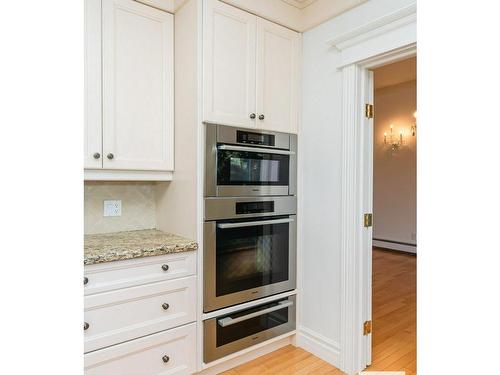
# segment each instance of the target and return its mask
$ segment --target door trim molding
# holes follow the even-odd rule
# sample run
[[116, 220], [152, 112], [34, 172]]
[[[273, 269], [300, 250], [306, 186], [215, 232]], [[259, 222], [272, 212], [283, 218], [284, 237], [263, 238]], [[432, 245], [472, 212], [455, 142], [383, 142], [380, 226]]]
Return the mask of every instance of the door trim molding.
[[342, 77], [342, 156], [341, 191], [341, 294], [340, 339], [340, 369], [348, 374], [355, 374], [364, 369], [371, 354], [370, 340], [363, 333], [363, 321], [371, 318], [371, 249], [368, 248], [372, 239], [366, 232], [367, 228], [363, 227], [363, 215], [370, 202], [367, 198], [373, 188], [369, 153], [373, 152], [373, 134], [370, 126], [366, 126], [363, 109], [369, 94], [370, 69], [416, 55], [416, 40], [407, 44], [407, 33], [403, 31], [400, 46], [394, 49], [392, 45], [380, 46], [379, 52], [373, 56], [360, 56], [357, 61], [341, 67]]

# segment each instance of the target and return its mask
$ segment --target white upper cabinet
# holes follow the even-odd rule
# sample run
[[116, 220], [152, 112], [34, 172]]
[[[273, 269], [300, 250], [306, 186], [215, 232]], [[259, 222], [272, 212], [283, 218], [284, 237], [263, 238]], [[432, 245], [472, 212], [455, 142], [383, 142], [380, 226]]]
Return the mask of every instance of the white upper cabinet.
[[103, 165], [107, 169], [158, 170], [173, 170], [173, 165], [173, 72], [173, 15], [131, 0], [103, 0], [103, 124]]
[[216, 0], [207, 0], [204, 4], [203, 77], [203, 118], [204, 122], [297, 133], [298, 111], [298, 92], [300, 49], [301, 37], [298, 33]]
[[[86, 170], [85, 179], [170, 179], [174, 166], [173, 51], [173, 15], [132, 0], [86, 0], [87, 16], [86, 25], [91, 25], [86, 32], [86, 64], [87, 80], [85, 168], [93, 170]], [[97, 98], [102, 91], [102, 106], [97, 107]], [[97, 5], [101, 6], [101, 16], [92, 11]], [[98, 37], [90, 32], [100, 27], [100, 33]], [[102, 124], [98, 120], [102, 117]]]
[[300, 34], [263, 19], [259, 19], [257, 25], [257, 106], [258, 126], [264, 129], [296, 133], [298, 120], [298, 88], [300, 49]]
[[84, 63], [85, 67], [85, 86], [84, 135], [84, 168], [102, 168], [102, 115], [101, 108], [102, 104], [101, 87], [101, 0], [85, 0], [85, 59]]
[[249, 126], [255, 126], [255, 67], [256, 51], [255, 47], [256, 31], [256, 16], [215, 0], [205, 0], [203, 52], [203, 61], [204, 83], [203, 97], [204, 121], [228, 125]]

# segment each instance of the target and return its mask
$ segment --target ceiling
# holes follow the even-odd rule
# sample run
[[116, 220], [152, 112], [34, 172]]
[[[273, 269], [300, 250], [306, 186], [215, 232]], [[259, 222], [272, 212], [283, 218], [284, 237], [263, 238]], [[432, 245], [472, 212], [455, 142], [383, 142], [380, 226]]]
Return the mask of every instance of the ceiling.
[[302, 9], [310, 5], [317, 0], [281, 0], [284, 2], [288, 4], [296, 7], [300, 9]]
[[417, 60], [416, 56], [411, 58], [407, 59], [383, 66], [374, 70], [374, 88], [379, 89], [385, 87], [390, 86], [409, 81], [416, 80], [417, 76], [417, 72], [416, 70], [417, 64]]

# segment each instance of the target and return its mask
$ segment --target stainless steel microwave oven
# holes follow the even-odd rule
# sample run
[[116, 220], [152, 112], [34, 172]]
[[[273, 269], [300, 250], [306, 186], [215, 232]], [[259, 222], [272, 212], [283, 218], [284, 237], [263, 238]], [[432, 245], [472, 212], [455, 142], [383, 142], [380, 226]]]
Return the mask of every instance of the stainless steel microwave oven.
[[296, 195], [297, 141], [297, 136], [293, 134], [260, 130], [249, 129], [209, 124], [206, 128], [205, 173], [205, 197], [241, 196], [257, 196]]

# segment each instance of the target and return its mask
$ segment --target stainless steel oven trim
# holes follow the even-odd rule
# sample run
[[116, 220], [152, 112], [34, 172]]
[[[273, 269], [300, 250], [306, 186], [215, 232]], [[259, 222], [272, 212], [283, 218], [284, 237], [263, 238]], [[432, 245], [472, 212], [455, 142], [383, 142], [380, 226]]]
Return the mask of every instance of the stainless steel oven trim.
[[221, 319], [217, 319], [217, 323], [222, 327], [225, 327], [239, 323], [243, 321], [251, 319], [255, 317], [286, 308], [294, 304], [292, 301], [283, 301], [278, 302], [278, 305], [262, 310], [252, 313], [236, 318], [226, 317]]
[[[229, 294], [217, 297], [216, 294], [216, 278], [215, 274], [216, 262], [216, 221], [208, 221], [204, 223], [204, 291], [203, 310], [205, 313], [244, 302], [255, 300], [264, 297], [294, 289], [296, 288], [296, 237], [297, 227], [296, 220], [289, 223], [289, 279], [285, 281]], [[291, 219], [295, 219], [295, 215], [291, 215]]]
[[[272, 216], [285, 215], [293, 215], [297, 213], [297, 200], [295, 196], [278, 196], [274, 197], [245, 197], [233, 198], [231, 197], [205, 198], [205, 221], [229, 219], [248, 218]], [[270, 212], [243, 214], [236, 214], [236, 203], [253, 202], [270, 202], [274, 202], [274, 211]]]
[[[285, 133], [243, 128], [238, 128], [220, 125], [206, 124], [205, 129], [205, 197], [224, 197], [247, 196], [284, 196], [296, 194], [297, 158], [297, 135]], [[289, 178], [288, 185], [217, 185], [217, 143], [225, 143], [227, 147], [243, 147], [251, 149], [256, 152], [264, 152], [263, 149], [276, 152], [283, 151], [290, 153], [289, 162]], [[237, 143], [237, 132], [238, 130], [263, 134], [270, 134], [275, 135], [275, 146], [270, 146], [260, 147], [254, 144], [251, 148], [248, 143]]]
[[258, 147], [235, 146], [231, 145], [227, 145], [223, 144], [225, 145], [219, 145], [217, 148], [221, 150], [240, 151], [248, 152], [267, 153], [272, 154], [289, 155], [293, 155], [296, 153], [293, 151], [283, 150]]
[[275, 185], [220, 185], [216, 187], [216, 195], [220, 197], [249, 196], [289, 196], [289, 186]]
[[214, 318], [203, 321], [204, 329], [204, 362], [208, 363], [228, 355], [281, 335], [293, 331], [296, 327], [296, 309], [295, 296], [288, 297], [288, 301], [292, 302], [292, 305], [288, 306], [288, 322], [280, 326], [272, 328], [227, 344], [219, 347], [216, 346], [216, 335], [217, 321], [222, 318]]
[[290, 134], [290, 151], [293, 151], [293, 154], [290, 155], [289, 166], [289, 178], [288, 191], [288, 195], [296, 195], [297, 185], [297, 157], [296, 153], [298, 148], [297, 143], [297, 135], [293, 134]]
[[217, 126], [213, 125], [205, 125], [205, 138], [206, 142], [205, 149], [205, 196], [217, 196], [217, 143], [216, 139], [217, 135]]
[[216, 143], [225, 143], [237, 145], [242, 145], [247, 146], [251, 143], [242, 143], [237, 141], [237, 133], [238, 131], [254, 133], [261, 134], [267, 134], [275, 136], [275, 146], [267, 145], [261, 145], [263, 146], [256, 145], [254, 146], [260, 147], [273, 148], [284, 149], [288, 150], [290, 146], [290, 141], [288, 133], [284, 133], [272, 131], [256, 129], [231, 127], [231, 126], [216, 125], [217, 127], [217, 134]]
[[291, 218], [286, 218], [288, 219], [280, 219], [264, 220], [247, 222], [231, 223], [227, 223], [217, 224], [217, 228], [224, 229], [237, 228], [255, 226], [271, 224], [288, 223], [289, 223], [295, 220]]

